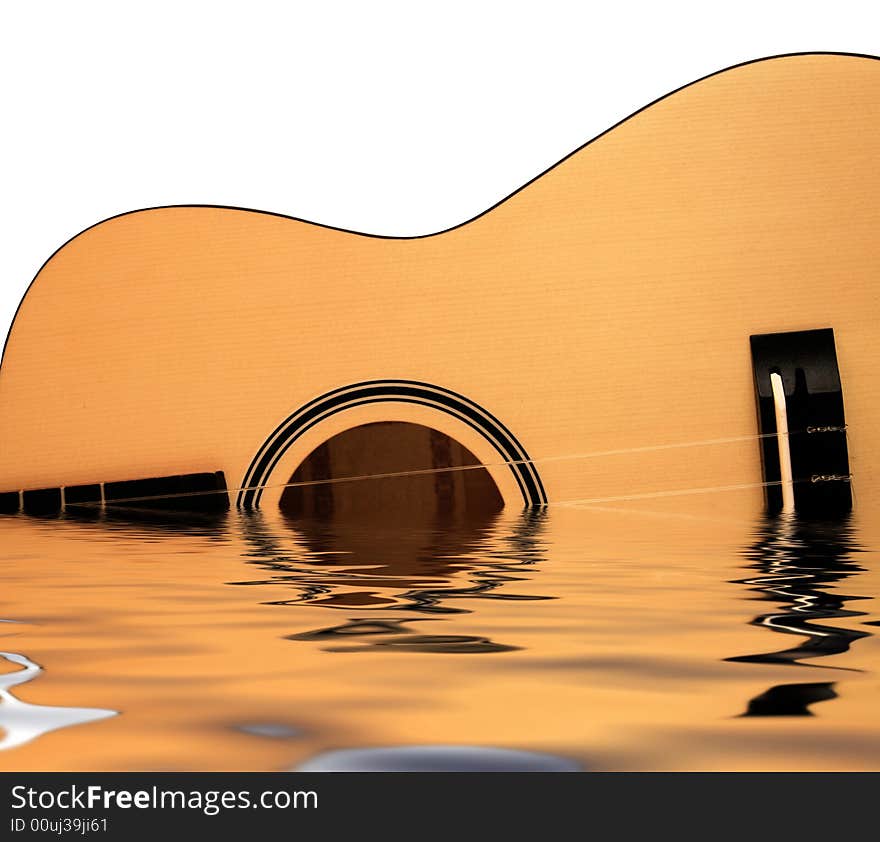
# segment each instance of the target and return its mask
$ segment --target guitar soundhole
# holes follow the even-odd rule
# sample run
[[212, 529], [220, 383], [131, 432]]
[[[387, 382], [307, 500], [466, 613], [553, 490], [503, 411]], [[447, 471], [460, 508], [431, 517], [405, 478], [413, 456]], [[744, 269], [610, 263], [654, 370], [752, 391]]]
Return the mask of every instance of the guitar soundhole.
[[466, 516], [491, 514], [502, 510], [504, 500], [486, 468], [474, 467], [463, 470], [441, 470], [479, 465], [478, 460], [467, 448], [445, 434], [422, 425], [400, 422], [379, 422], [358, 426], [337, 435], [315, 449], [296, 469], [281, 497], [280, 507], [287, 516], [298, 518], [377, 518], [405, 523], [439, 516]]

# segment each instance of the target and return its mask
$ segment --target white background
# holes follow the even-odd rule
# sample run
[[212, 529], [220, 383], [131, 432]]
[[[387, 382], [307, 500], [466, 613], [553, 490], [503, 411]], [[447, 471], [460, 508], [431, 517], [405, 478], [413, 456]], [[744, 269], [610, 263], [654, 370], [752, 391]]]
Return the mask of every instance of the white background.
[[424, 234], [452, 226], [482, 211], [587, 140], [656, 97], [708, 73], [745, 60], [786, 52], [819, 50], [880, 53], [880, 4], [864, 0], [827, 2], [612, 2], [597, 3], [363, 2], [161, 2], [30, 1], [0, 6], [0, 215], [0, 341], [32, 276], [59, 245], [89, 225], [122, 211], [163, 204], [217, 203], [271, 210], [348, 229], [392, 235]]

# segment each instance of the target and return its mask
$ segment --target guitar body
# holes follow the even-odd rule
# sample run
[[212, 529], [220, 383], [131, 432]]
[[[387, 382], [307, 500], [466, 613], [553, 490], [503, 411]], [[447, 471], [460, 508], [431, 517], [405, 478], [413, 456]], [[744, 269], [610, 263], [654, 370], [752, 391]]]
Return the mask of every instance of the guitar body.
[[[877, 504], [880, 451], [880, 343], [877, 328], [880, 269], [880, 61], [852, 56], [806, 54], [754, 62], [708, 77], [653, 104], [590, 143], [490, 211], [442, 234], [403, 239], [361, 235], [261, 212], [211, 207], [168, 207], [129, 213], [98, 224], [71, 240], [45, 264], [23, 300], [7, 342], [0, 372], [0, 490], [8, 492], [223, 471], [233, 507], [277, 507], [293, 474], [308, 482], [305, 460], [348, 430], [368, 430], [349, 450], [341, 446], [325, 476], [355, 476], [364, 465], [350, 455], [370, 449], [369, 432], [427, 430], [410, 463], [388, 455], [389, 474], [447, 465], [484, 464], [505, 505], [640, 500], [681, 509], [760, 511], [764, 494], [749, 336], [833, 327], [846, 409], [850, 462], [858, 507]], [[446, 489], [463, 494], [458, 477]]]

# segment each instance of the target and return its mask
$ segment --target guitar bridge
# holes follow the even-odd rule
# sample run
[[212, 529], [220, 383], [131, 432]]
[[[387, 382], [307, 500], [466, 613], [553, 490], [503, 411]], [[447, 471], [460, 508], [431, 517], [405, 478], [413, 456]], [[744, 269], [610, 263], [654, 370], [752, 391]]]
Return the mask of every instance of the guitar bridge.
[[[826, 329], [755, 335], [750, 337], [767, 508], [771, 514], [783, 511], [784, 486], [788, 481], [781, 472], [780, 448], [788, 447], [791, 467], [790, 484], [794, 500], [794, 509], [798, 514], [816, 518], [839, 516], [852, 509], [852, 493], [843, 398], [833, 330]], [[770, 382], [774, 373], [781, 378], [788, 425], [787, 433], [777, 429], [777, 410]]]

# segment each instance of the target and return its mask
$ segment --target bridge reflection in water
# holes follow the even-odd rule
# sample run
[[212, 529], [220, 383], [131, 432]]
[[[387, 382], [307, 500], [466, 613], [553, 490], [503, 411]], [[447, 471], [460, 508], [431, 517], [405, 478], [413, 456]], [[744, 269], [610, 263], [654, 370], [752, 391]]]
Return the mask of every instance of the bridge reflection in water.
[[[778, 607], [755, 617], [750, 624], [800, 638], [800, 642], [780, 650], [727, 658], [731, 662], [784, 665], [804, 668], [824, 666], [829, 669], [848, 669], [814, 662], [812, 660], [845, 653], [855, 641], [871, 635], [867, 632], [823, 623], [827, 620], [865, 616], [864, 612], [848, 609], [846, 604], [871, 597], [844, 594], [836, 590], [837, 584], [862, 571], [851, 556], [861, 550], [853, 538], [853, 530], [848, 518], [835, 521], [811, 522], [792, 516], [782, 515], [765, 521], [755, 544], [745, 553], [755, 574], [735, 582], [755, 592], [759, 600], [777, 603]], [[790, 716], [812, 716], [812, 704], [836, 698], [834, 682], [790, 682], [773, 686], [748, 702], [744, 717]]]

